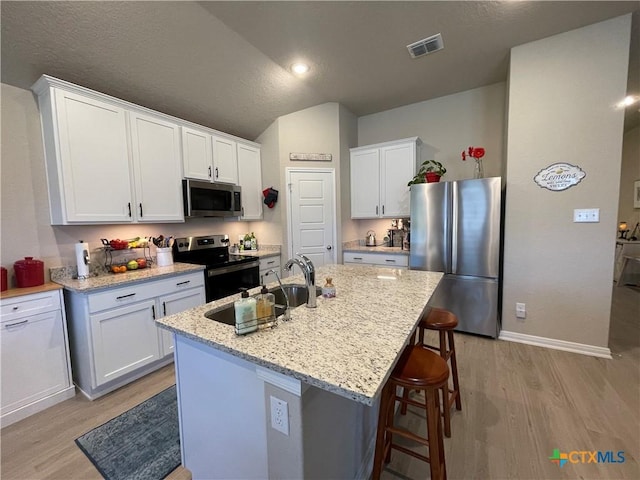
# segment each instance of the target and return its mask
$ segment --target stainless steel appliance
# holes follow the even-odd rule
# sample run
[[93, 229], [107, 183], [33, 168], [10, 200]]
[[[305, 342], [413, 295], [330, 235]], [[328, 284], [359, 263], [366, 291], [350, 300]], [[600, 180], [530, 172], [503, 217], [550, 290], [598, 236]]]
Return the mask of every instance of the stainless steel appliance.
[[241, 187], [236, 185], [213, 183], [186, 179], [182, 181], [183, 183], [183, 193], [184, 213], [185, 217], [217, 217], [242, 216]]
[[242, 290], [259, 286], [260, 281], [259, 268], [259, 260], [254, 257], [238, 255], [229, 255], [229, 239], [227, 235], [211, 235], [205, 236], [176, 238], [173, 247], [174, 261], [194, 264], [205, 265], [205, 279], [206, 301], [208, 302], [238, 293]]
[[489, 336], [496, 338], [499, 332], [501, 287], [500, 280], [501, 220], [501, 177], [411, 185], [411, 235], [410, 268], [444, 272], [444, 276], [429, 302], [430, 306], [448, 309], [457, 315], [459, 322], [457, 330]]

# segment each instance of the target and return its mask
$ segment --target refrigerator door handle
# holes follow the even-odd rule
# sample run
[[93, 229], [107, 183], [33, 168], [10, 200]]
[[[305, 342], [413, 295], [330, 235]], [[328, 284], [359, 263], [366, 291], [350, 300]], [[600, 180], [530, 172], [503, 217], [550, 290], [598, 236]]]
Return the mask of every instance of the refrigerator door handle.
[[459, 219], [458, 202], [458, 183], [454, 181], [455, 182], [451, 182], [452, 191], [451, 198], [451, 223], [452, 221], [451, 230], [451, 239], [450, 243], [451, 253], [450, 257], [451, 261], [451, 274], [457, 274], [458, 235], [458, 223]]

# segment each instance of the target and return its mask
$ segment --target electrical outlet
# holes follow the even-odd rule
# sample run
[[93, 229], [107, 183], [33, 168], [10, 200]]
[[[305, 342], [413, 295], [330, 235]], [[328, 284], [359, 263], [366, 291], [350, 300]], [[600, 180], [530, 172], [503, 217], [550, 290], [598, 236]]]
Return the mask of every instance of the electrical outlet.
[[272, 428], [279, 431], [285, 435], [289, 435], [288, 406], [287, 402], [272, 396], [270, 396], [271, 424]]
[[522, 318], [522, 319], [526, 318], [526, 307], [524, 303], [516, 303], [516, 317], [518, 318]]
[[573, 223], [599, 223], [599, 208], [594, 208], [592, 209], [574, 209], [574, 214]]

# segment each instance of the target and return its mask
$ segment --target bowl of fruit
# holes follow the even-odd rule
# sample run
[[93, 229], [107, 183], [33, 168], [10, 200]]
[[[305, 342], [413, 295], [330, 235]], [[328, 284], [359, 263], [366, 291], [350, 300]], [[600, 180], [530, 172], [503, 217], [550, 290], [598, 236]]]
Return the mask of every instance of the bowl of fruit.
[[115, 264], [110, 267], [111, 273], [123, 273], [134, 270], [143, 269], [148, 267], [148, 263], [147, 259], [143, 258], [139, 258], [137, 259], [128, 261], [127, 263], [119, 264]]
[[108, 242], [109, 246], [114, 250], [123, 250], [129, 248], [129, 242], [126, 240], [117, 239], [113, 239]]

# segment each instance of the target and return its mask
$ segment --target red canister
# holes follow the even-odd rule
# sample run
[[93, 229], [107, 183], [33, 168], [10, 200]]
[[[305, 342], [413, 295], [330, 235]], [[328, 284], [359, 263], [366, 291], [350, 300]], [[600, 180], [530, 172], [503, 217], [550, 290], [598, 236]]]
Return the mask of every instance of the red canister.
[[7, 290], [8, 286], [7, 276], [7, 272], [6, 268], [2, 267], [0, 267], [0, 291], [4, 291]]
[[14, 262], [14, 269], [16, 277], [16, 283], [18, 288], [31, 287], [44, 284], [44, 262], [43, 262], [32, 257], [25, 257], [25, 259]]

